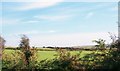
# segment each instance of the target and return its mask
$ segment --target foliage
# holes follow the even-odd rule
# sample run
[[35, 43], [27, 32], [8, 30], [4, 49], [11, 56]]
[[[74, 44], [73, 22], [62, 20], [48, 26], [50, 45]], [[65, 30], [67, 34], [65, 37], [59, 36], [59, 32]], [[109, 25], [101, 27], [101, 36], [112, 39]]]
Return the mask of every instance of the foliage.
[[120, 38], [117, 37], [117, 36], [110, 33], [109, 32], [110, 36], [110, 39], [111, 37], [112, 43], [110, 45], [111, 48], [118, 48], [120, 51]]
[[110, 50], [110, 51], [106, 57], [105, 57], [103, 62], [102, 63], [102, 68], [106, 69], [110, 69], [112, 71], [116, 70], [114, 71], [120, 71], [120, 66], [119, 68], [120, 64], [120, 51], [116, 50]]
[[10, 57], [9, 55], [8, 57], [7, 53], [3, 53], [3, 57], [2, 61], [3, 63], [3, 67], [1, 68], [6, 69], [13, 69], [17, 70], [22, 69], [31, 69], [32, 67], [32, 69], [36, 66], [37, 58], [37, 52], [36, 48], [30, 48], [29, 43], [29, 39], [24, 35], [21, 39], [20, 48], [22, 49], [20, 50], [15, 49], [17, 50], [12, 50], [16, 52], [12, 52]]
[[6, 40], [2, 37], [0, 35], [0, 49], [4, 49], [4, 47]]
[[[107, 70], [111, 71], [114, 70], [118, 71], [120, 70], [119, 65], [120, 67], [120, 51], [118, 50], [112, 50], [114, 49], [109, 50], [105, 49], [101, 51], [100, 49], [92, 51], [93, 52], [82, 57], [80, 57], [82, 51], [79, 51], [79, 53], [74, 55], [71, 54], [69, 50], [63, 49], [57, 49], [57, 54], [55, 55], [56, 57], [52, 59], [47, 59], [39, 61], [38, 59], [37, 52], [37, 48], [30, 48], [29, 43], [29, 38], [24, 35], [23, 36], [21, 39], [20, 46], [20, 50], [11, 50], [16, 52], [12, 52], [11, 55], [8, 56], [8, 53], [5, 53], [3, 50], [3, 60], [2, 58], [3, 67], [2, 65], [3, 70], [8, 69], [14, 69], [16, 71], [23, 71], [25, 69], [33, 71], [39, 70], [40, 71], [88, 71], [100, 70], [102, 71], [106, 69]], [[96, 47], [101, 48], [105, 48], [105, 40], [101, 39], [92, 41], [97, 43]], [[114, 43], [115, 48], [116, 47], [119, 47], [119, 42], [115, 41], [115, 43], [117, 42], [116, 46]]]
[[36, 49], [31, 49], [31, 52], [35, 55], [30, 58], [30, 62], [29, 66], [26, 66], [24, 58], [24, 53], [19, 50], [11, 50], [16, 52], [11, 52], [12, 55], [7, 56], [9, 55], [6, 53], [3, 54], [3, 69], [15, 69], [17, 71], [21, 69], [29, 69], [33, 71], [37, 70], [35, 69], [42, 71], [60, 71], [58, 70], [63, 71], [80, 71], [78, 70], [83, 71], [81, 70], [88, 71], [86, 70], [92, 71], [97, 69], [102, 70], [107, 69], [105, 70], [109, 69], [113, 69], [112, 70], [116, 68], [117, 70], [115, 71], [119, 71], [119, 68], [118, 66], [120, 66], [119, 63], [120, 65], [120, 52], [119, 52], [115, 50], [106, 50], [100, 51], [102, 50], [92, 51], [92, 53], [88, 54], [87, 54], [84, 56], [80, 57], [81, 53], [82, 54], [80, 50], [80, 53], [72, 55], [69, 51], [61, 49], [57, 51], [57, 53], [56, 58], [50, 59], [49, 60], [47, 59], [39, 61], [37, 57], [38, 57], [36, 51]]
[[5, 47], [3, 46], [5, 46], [5, 42], [6, 42], [4, 38], [0, 36], [0, 70], [2, 67], [1, 68], [2, 62], [2, 53]]
[[29, 42], [29, 38], [25, 35], [24, 34], [21, 38], [20, 45], [19, 45], [21, 49], [25, 50], [29, 50], [30, 47]]
[[32, 55], [29, 60], [29, 61], [30, 62], [28, 66], [26, 60], [24, 53], [18, 50], [15, 50], [15, 52], [11, 52], [11, 53], [8, 57], [8, 53], [3, 52], [2, 63], [3, 61], [3, 67], [1, 68], [6, 69], [25, 69], [34, 68], [37, 61], [37, 56], [36, 51], [37, 53], [36, 49], [32, 49], [30, 50], [32, 54]]
[[7, 69], [5, 68], [9, 69], [13, 68], [19, 61], [20, 58], [21, 60], [20, 55], [17, 54], [19, 53], [14, 52], [10, 53], [12, 54], [8, 56], [8, 54], [3, 51], [2, 60], [2, 64], [3, 64], [2, 68], [5, 69], [3, 68]]
[[59, 49], [58, 51], [58, 55], [57, 59], [59, 59], [57, 61], [59, 62], [56, 62], [60, 64], [58, 64], [60, 69], [61, 66], [62, 71], [75, 71], [81, 69], [82, 69], [82, 67], [79, 61], [80, 57], [80, 55], [81, 51], [80, 53], [75, 55], [71, 55], [71, 53], [70, 52], [63, 49]]
[[59, 49], [58, 51], [57, 49], [57, 53], [58, 53], [56, 58], [55, 58], [52, 60], [47, 60], [49, 61], [45, 60], [41, 61], [39, 65], [40, 65], [40, 68], [50, 71], [59, 71], [57, 70], [62, 71], [72, 71], [81, 70], [82, 68], [82, 67], [79, 61], [80, 53], [75, 55], [71, 55], [69, 51], [63, 49]]
[[92, 41], [98, 44], [94, 46], [97, 46], [95, 47], [101, 48], [105, 48], [105, 40], [101, 39], [97, 39], [99, 40], [94, 40]]

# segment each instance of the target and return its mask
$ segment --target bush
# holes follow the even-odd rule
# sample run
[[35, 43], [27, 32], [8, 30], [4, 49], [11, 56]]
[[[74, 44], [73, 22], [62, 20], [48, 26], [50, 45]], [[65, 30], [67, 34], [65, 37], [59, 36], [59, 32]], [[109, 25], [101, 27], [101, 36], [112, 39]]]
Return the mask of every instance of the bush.
[[60, 49], [56, 51], [59, 53], [58, 54], [57, 57], [52, 60], [47, 60], [49, 61], [45, 60], [44, 60], [40, 62], [38, 67], [39, 67], [40, 70], [41, 68], [44, 69], [46, 70], [44, 71], [48, 70], [46, 71], [71, 71], [84, 70], [85, 69], [81, 64], [79, 60], [80, 58], [79, 57], [80, 53], [76, 55], [71, 55], [70, 52], [64, 49]]

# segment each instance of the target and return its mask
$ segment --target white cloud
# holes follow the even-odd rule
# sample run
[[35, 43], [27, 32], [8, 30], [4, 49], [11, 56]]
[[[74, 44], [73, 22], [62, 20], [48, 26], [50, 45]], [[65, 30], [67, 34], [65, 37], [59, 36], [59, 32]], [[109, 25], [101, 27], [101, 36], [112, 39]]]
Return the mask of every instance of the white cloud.
[[8, 18], [10, 19], [3, 18], [1, 20], [0, 18], [0, 22], [3, 22], [0, 24], [6, 24], [4, 25], [8, 24], [6, 25], [11, 24], [9, 25], [13, 24], [17, 24], [21, 22], [21, 20], [19, 19], [12, 19]]
[[[110, 37], [109, 36], [108, 32], [98, 32], [96, 33], [82, 33], [68, 34], [62, 34], [48, 35], [39, 35], [41, 36], [37, 35], [33, 36], [29, 39], [31, 39], [31, 45], [40, 46], [77, 46], [86, 45], [90, 45], [95, 44], [91, 41], [94, 40], [96, 40], [100, 38], [107, 40], [106, 41], [106, 43], [110, 43], [111, 41]], [[116, 31], [115, 34], [117, 35]]]
[[20, 33], [10, 34], [11, 36], [14, 35], [19, 36], [20, 35], [24, 35], [22, 34], [27, 35], [39, 35], [44, 34], [55, 33], [57, 31], [53, 30], [43, 31], [31, 30], [31, 31], [19, 32]]
[[47, 15], [42, 15], [40, 16], [34, 16], [34, 18], [42, 20], [55, 21], [62, 21], [66, 20], [71, 17], [73, 16], [69, 15], [57, 15], [53, 16]]
[[118, 11], [118, 6], [111, 8], [112, 11]]
[[[110, 43], [111, 41], [110, 36], [109, 38], [110, 34], [109, 36], [108, 32], [103, 32], [89, 33], [77, 33], [71, 34], [73, 33], [69, 34], [52, 34], [48, 35], [40, 34], [39, 33], [35, 31], [30, 31], [32, 32], [25, 32], [28, 34], [34, 34], [32, 33], [36, 34], [31, 36], [30, 35], [26, 35], [29, 37], [31, 46], [74, 46], [89, 45], [93, 45], [94, 43], [93, 44], [92, 40], [96, 40], [100, 38], [104, 39], [105, 41], [106, 39], [106, 43]], [[20, 39], [20, 35], [13, 35], [5, 37], [7, 42], [7, 44], [5, 45], [10, 46], [17, 46], [19, 43]], [[113, 32], [116, 34], [117, 36], [117, 32]], [[16, 40], [13, 40], [14, 39]]]
[[51, 30], [47, 32], [51, 33], [55, 33], [57, 31], [53, 30]]
[[0, 20], [0, 25], [2, 25], [3, 21], [1, 17]]
[[38, 34], [40, 32], [36, 31], [27, 31], [29, 32], [24, 32], [21, 34], [28, 34], [26, 35], [33, 34]]
[[13, 35], [17, 35], [15, 36], [24, 35], [22, 34], [26, 35], [30, 35], [39, 34], [39, 31], [33, 30], [31, 31], [19, 32], [20, 33], [10, 34]]
[[41, 21], [36, 20], [28, 20], [30, 21], [25, 21], [22, 23], [37, 23]]
[[13, 35], [11, 36], [12, 35], [5, 37], [4, 35], [4, 37], [6, 41], [5, 46], [19, 46], [20, 38], [20, 36]]
[[95, 14], [93, 12], [89, 12], [86, 16], [86, 18], [90, 18]]
[[56, 5], [58, 2], [62, 2], [64, 0], [52, 0], [48, 1], [50, 0], [46, 0], [42, 2], [28, 2], [30, 3], [27, 2], [20, 5], [22, 6], [16, 7], [15, 6], [15, 10], [29, 10], [33, 9], [44, 8]]
[[[119, 0], [64, 0], [64, 2], [119, 2]], [[56, 1], [60, 1], [58, 0], [2, 0], [2, 2], [45, 2]]]
[[8, 18], [10, 19], [6, 18], [2, 18], [2, 20], [0, 17], [0, 24], [4, 25], [2, 24], [7, 25], [12, 25], [19, 24], [23, 24], [36, 23], [41, 22], [38, 20], [26, 20], [14, 18]]
[[65, 0], [65, 2], [119, 2], [119, 0]]

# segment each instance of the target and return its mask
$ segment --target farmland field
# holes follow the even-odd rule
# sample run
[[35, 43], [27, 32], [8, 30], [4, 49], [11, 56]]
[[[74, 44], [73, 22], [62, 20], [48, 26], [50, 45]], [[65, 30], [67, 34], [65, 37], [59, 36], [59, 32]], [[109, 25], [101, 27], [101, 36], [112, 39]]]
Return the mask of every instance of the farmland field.
[[[41, 70], [49, 71], [54, 70], [52, 71], [57, 71], [54, 69], [58, 69], [61, 68], [61, 71], [64, 71], [65, 68], [63, 68], [63, 66], [67, 68], [69, 68], [66, 70], [69, 70], [73, 66], [73, 68], [77, 66], [78, 67], [80, 68], [78, 70], [81, 70], [81, 66], [82, 67], [86, 68], [86, 70], [88, 69], [92, 70], [93, 69], [104, 69], [102, 70], [107, 69], [114, 69], [114, 68], [119, 66], [120, 65], [119, 63], [119, 59], [120, 61], [119, 56], [120, 56], [119, 53], [112, 49], [112, 50], [105, 49], [103, 50], [90, 50], [92, 49], [86, 50], [75, 50], [77, 51], [73, 50], [71, 51], [66, 49], [62, 49], [58, 50], [46, 48], [39, 48], [41, 49], [36, 49], [35, 52], [35, 57], [34, 59], [34, 54], [32, 59], [30, 59], [30, 64], [29, 64], [30, 68], [33, 68]], [[26, 60], [24, 63], [24, 55], [25, 53], [21, 51], [23, 50], [13, 49], [5, 49], [3, 52], [2, 59], [3, 57], [2, 67], [3, 71], [7, 68], [8, 69], [18, 69], [19, 71], [19, 67], [20, 68], [24, 69], [29, 68], [29, 67], [26, 67], [25, 62], [26, 64]], [[77, 69], [72, 71], [76, 71], [78, 69], [74, 68]], [[69, 65], [71, 65], [70, 68], [69, 67]], [[33, 51], [33, 49], [30, 50]], [[70, 52], [70, 56], [69, 54]], [[119, 67], [118, 70], [119, 71]], [[116, 61], [113, 61], [114, 60]]]
[[[39, 50], [37, 54], [38, 60], [40, 60], [49, 59], [47, 60], [55, 58], [57, 55], [57, 51], [41, 51]], [[13, 54], [12, 53], [16, 52], [14, 51], [18, 51], [20, 50], [15, 50], [5, 49], [4, 52], [5, 53], [9, 56]], [[80, 57], [82, 57], [88, 54], [90, 54], [94, 51], [88, 51], [82, 50], [81, 55], [80, 53]], [[81, 50], [77, 50], [79, 51], [71, 51], [69, 52], [73, 55], [79, 54]], [[43, 47], [43, 49], [44, 49], [44, 48]]]

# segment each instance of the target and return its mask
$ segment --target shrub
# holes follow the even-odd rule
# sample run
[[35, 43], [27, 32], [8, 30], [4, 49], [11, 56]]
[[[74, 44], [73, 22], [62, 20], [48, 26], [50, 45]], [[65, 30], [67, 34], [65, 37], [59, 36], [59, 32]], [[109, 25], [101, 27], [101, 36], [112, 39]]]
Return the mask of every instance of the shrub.
[[30, 39], [26, 38], [26, 36], [23, 36], [20, 44], [20, 50], [12, 50], [15, 52], [12, 52], [8, 57], [8, 54], [7, 53], [3, 53], [3, 57], [2, 61], [3, 63], [3, 67], [1, 68], [6, 69], [15, 69], [17, 71], [17, 70], [26, 69], [34, 69], [35, 66], [36, 68], [37, 56], [37, 50], [38, 49], [34, 48], [31, 49], [29, 45], [29, 40]]
[[97, 45], [95, 45], [95, 47], [100, 48], [105, 48], [105, 40], [101, 39], [97, 40], [93, 40], [93, 42], [97, 43]]
[[70, 52], [64, 49], [59, 49], [57, 50], [58, 54], [57, 57], [52, 60], [47, 60], [49, 61], [45, 60], [41, 62], [43, 62], [42, 65], [43, 63], [42, 68], [47, 70], [50, 71], [70, 71], [83, 70], [84, 68], [81, 64], [79, 60], [80, 58], [79, 57], [80, 53], [76, 55], [71, 55]]

